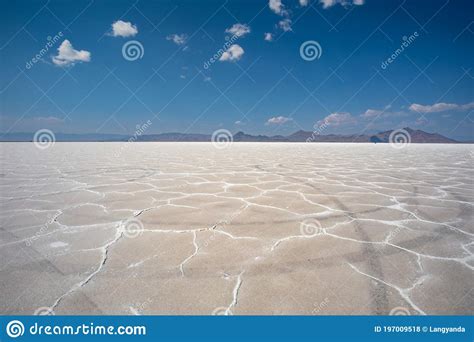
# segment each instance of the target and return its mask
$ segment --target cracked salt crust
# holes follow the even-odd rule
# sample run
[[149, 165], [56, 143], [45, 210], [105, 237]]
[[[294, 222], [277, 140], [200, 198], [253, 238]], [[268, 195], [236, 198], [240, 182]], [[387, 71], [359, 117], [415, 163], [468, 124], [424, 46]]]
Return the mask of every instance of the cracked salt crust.
[[[471, 147], [467, 145], [412, 145], [402, 150], [392, 149], [389, 145], [353, 144], [235, 144], [225, 150], [216, 150], [208, 143], [134, 143], [127, 146], [120, 161], [110, 157], [124, 144], [60, 143], [40, 154], [30, 143], [0, 143], [0, 160], [3, 176], [0, 180], [1, 225], [0, 236], [0, 312], [7, 314], [32, 314], [36, 308], [47, 306], [62, 314], [210, 314], [219, 307], [229, 314], [388, 314], [392, 308], [402, 306], [417, 314], [473, 314], [474, 250], [472, 160], [466, 158]], [[322, 230], [314, 235], [301, 235], [300, 226], [304, 220], [319, 220]], [[124, 231], [123, 223], [133, 218], [140, 221], [144, 229]]]

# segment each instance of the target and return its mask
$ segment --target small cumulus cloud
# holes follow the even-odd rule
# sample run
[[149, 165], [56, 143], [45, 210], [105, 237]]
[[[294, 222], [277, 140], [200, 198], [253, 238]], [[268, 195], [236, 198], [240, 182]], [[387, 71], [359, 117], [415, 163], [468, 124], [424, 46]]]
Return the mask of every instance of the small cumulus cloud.
[[264, 40], [269, 42], [273, 41], [273, 35], [272, 33], [268, 33], [268, 32], [264, 34]]
[[337, 4], [339, 4], [345, 7], [352, 5], [360, 6], [364, 4], [365, 0], [320, 0], [320, 2], [323, 6], [325, 9], [333, 6]]
[[368, 109], [363, 113], [359, 116], [363, 119], [374, 119], [381, 118], [400, 117], [408, 116], [411, 115], [407, 112], [403, 110], [395, 111], [391, 110], [391, 104], [387, 105], [382, 109]]
[[66, 66], [73, 65], [79, 62], [89, 62], [91, 58], [91, 52], [84, 50], [75, 50], [69, 40], [65, 39], [61, 44], [58, 49], [58, 55], [52, 57], [52, 60], [55, 65], [62, 66]]
[[299, 0], [299, 4], [303, 7], [304, 7], [308, 6], [309, 0]]
[[422, 113], [434, 113], [448, 111], [453, 110], [460, 111], [464, 111], [474, 109], [474, 102], [462, 105], [453, 103], [436, 103], [432, 105], [411, 104], [409, 108], [412, 111]]
[[165, 38], [169, 41], [173, 41], [175, 44], [179, 45], [183, 45], [187, 42], [187, 38], [188, 38], [186, 34], [173, 34], [169, 35]]
[[269, 8], [275, 13], [279, 15], [286, 15], [287, 13], [281, 0], [269, 0]]
[[237, 121], [235, 121], [234, 124], [240, 126], [245, 124], [245, 123], [239, 120]]
[[112, 36], [117, 37], [130, 37], [136, 35], [138, 32], [137, 26], [132, 24], [131, 22], [127, 22], [120, 20], [116, 21], [112, 24]]
[[242, 37], [251, 32], [251, 30], [249, 26], [245, 24], [236, 23], [231, 27], [225, 30], [226, 33], [229, 33], [238, 37]]
[[[281, 0], [269, 0], [269, 8], [275, 13], [285, 18], [281, 19], [275, 27], [280, 29], [285, 32], [292, 31], [291, 25], [293, 21], [290, 19], [291, 13], [286, 9]], [[269, 33], [265, 33], [265, 41], [273, 41], [273, 35]], [[308, 0], [299, 0], [301, 5], [304, 6], [308, 5]]]
[[361, 115], [364, 118], [372, 118], [380, 115], [385, 112], [382, 110], [371, 109], [367, 109], [366, 112]]
[[287, 18], [280, 21], [279, 20], [278, 26], [285, 32], [292, 31], [291, 25], [292, 23], [291, 19]]
[[356, 119], [349, 113], [345, 112], [335, 112], [327, 116], [322, 120], [318, 121], [319, 125], [323, 124], [328, 125], [339, 126], [347, 124], [351, 124], [356, 123]]
[[237, 44], [233, 44], [223, 53], [219, 59], [221, 61], [236, 61], [240, 60], [244, 53], [244, 49], [240, 46]]
[[266, 123], [266, 125], [277, 125], [284, 124], [290, 121], [292, 121], [292, 118], [281, 116], [276, 116], [278, 117], [273, 117], [268, 119]]

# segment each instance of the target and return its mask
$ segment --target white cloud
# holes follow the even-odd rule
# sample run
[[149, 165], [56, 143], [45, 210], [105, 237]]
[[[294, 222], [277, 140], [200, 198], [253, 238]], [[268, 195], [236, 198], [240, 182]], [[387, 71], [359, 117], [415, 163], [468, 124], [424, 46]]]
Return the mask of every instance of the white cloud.
[[272, 11], [277, 14], [282, 15], [285, 13], [284, 7], [281, 0], [269, 0], [269, 6]]
[[337, 4], [339, 4], [343, 6], [355, 5], [359, 6], [364, 4], [365, 0], [320, 0], [320, 2], [323, 6], [323, 8], [328, 8], [333, 6]]
[[74, 49], [70, 41], [66, 39], [61, 44], [58, 49], [58, 55], [52, 57], [53, 63], [59, 66], [73, 65], [77, 62], [89, 62], [91, 54], [89, 51], [81, 50], [79, 51]]
[[251, 30], [249, 26], [245, 24], [236, 23], [231, 27], [225, 30], [226, 33], [229, 33], [238, 37], [242, 37], [251, 32]]
[[236, 61], [240, 59], [244, 53], [244, 51], [242, 47], [237, 44], [233, 44], [223, 53], [219, 59], [221, 61]]
[[299, 4], [304, 7], [306, 7], [308, 4], [309, 0], [299, 0]]
[[187, 35], [185, 34], [171, 34], [166, 37], [167, 40], [172, 41], [176, 44], [179, 45], [184, 45], [187, 41]]
[[320, 0], [320, 4], [321, 3], [323, 4], [323, 8], [327, 8], [332, 6], [336, 4], [336, 0]]
[[273, 117], [267, 120], [266, 125], [279, 124], [283, 124], [293, 120], [290, 118], [282, 116], [277, 116], [279, 117]]
[[281, 29], [286, 32], [291, 31], [292, 31], [291, 25], [292, 23], [291, 19], [287, 18], [282, 20], [278, 23], [278, 24]]
[[361, 115], [364, 118], [371, 118], [382, 114], [385, 111], [381, 110], [369, 109], [367, 111]]
[[137, 27], [130, 22], [125, 22], [121, 20], [118, 20], [112, 24], [112, 35], [115, 37], [119, 36], [122, 37], [128, 37], [136, 35], [138, 31]]
[[271, 33], [265, 33], [264, 36], [265, 41], [273, 41], [273, 34]]
[[321, 125], [323, 124], [328, 125], [338, 126], [351, 123], [355, 123], [356, 121], [354, 117], [349, 113], [345, 112], [336, 112], [329, 115], [322, 120], [318, 121], [318, 124]]
[[431, 105], [426, 105], [414, 104], [410, 105], [409, 109], [412, 111], [422, 113], [434, 113], [452, 110], [456, 110], [460, 111], [469, 110], [474, 108], [474, 102], [473, 102], [466, 104], [462, 105], [451, 103], [438, 103]]
[[240, 126], [240, 125], [244, 125], [244, 123], [243, 122], [239, 120], [240, 121], [235, 121], [235, 123], [233, 124]]

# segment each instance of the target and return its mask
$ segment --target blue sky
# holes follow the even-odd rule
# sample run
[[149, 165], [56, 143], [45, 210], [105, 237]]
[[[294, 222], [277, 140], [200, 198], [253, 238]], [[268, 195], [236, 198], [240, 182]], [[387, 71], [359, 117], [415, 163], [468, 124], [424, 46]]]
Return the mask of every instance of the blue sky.
[[[474, 133], [474, 1], [311, 0], [173, 1], [14, 1], [2, 3], [0, 43], [1, 68], [0, 91], [0, 132], [32, 132], [44, 128], [67, 133], [132, 133], [149, 119], [152, 123], [145, 133], [178, 132], [210, 133], [219, 128], [256, 134], [289, 134], [300, 129], [309, 130], [318, 129], [323, 133], [364, 133], [406, 127], [438, 132], [457, 139], [473, 139]], [[300, 46], [309, 41], [316, 41], [321, 48], [319, 58], [309, 61], [301, 57]], [[139, 41], [142, 57], [132, 61], [125, 59], [121, 48], [129, 41]]]

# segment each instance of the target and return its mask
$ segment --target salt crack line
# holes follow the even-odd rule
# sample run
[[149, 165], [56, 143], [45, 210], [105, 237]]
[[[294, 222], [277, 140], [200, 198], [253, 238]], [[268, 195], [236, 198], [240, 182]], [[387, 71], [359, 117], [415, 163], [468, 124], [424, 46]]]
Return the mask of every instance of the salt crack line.
[[242, 285], [243, 279], [242, 281], [242, 276], [244, 272], [243, 270], [237, 277], [237, 281], [235, 286], [233, 290], [233, 299], [229, 306], [228, 307], [225, 312], [225, 315], [233, 314], [232, 313], [231, 309], [236, 307], [235, 306], [237, 305], [238, 301], [238, 297], [239, 291]]
[[315, 234], [311, 235], [307, 235], [301, 234], [297, 235], [293, 235], [282, 238], [276, 241], [272, 246], [270, 250], [271, 252], [275, 250], [275, 248], [281, 244], [282, 242], [287, 241], [294, 239], [309, 239], [317, 237], [315, 236], [329, 235], [333, 235], [326, 232], [327, 229], [332, 229], [337, 227], [341, 225], [348, 224], [352, 223], [356, 219], [350, 219], [352, 220], [339, 222], [329, 227], [322, 229], [320, 233]]
[[341, 236], [330, 233], [324, 231], [323, 235], [330, 236], [334, 238], [358, 243], [380, 245], [384, 245], [393, 247], [401, 250], [415, 255], [418, 257], [422, 257], [435, 260], [441, 260], [457, 262], [472, 270], [474, 269], [474, 267], [467, 263], [473, 258], [472, 254], [464, 258], [455, 258], [443, 257], [425, 254], [419, 253], [409, 249], [400, 246], [386, 241], [371, 241], [359, 240], [351, 238]]
[[216, 229], [215, 232], [226, 236], [232, 239], [237, 240], [258, 240], [258, 238], [250, 236], [235, 236], [230, 233], [223, 230], [220, 230]]
[[199, 250], [199, 246], [198, 246], [196, 241], [197, 235], [196, 231], [192, 231], [193, 237], [194, 252], [182, 262], [179, 266], [182, 277], [186, 276], [185, 275], [184, 270], [184, 264], [188, 262], [190, 260], [197, 254]]
[[376, 281], [392, 288], [398, 291], [401, 297], [408, 303], [409, 303], [412, 308], [418, 312], [423, 315], [427, 314], [422, 310], [411, 300], [407, 294], [407, 292], [411, 291], [413, 289], [422, 282], [423, 279], [421, 277], [411, 288], [405, 289], [403, 289], [395, 285], [386, 282], [380, 279], [368, 274], [361, 271], [356, 267], [350, 263], [347, 264], [355, 271], [360, 274], [370, 278]]
[[79, 289], [91, 281], [93, 277], [97, 275], [101, 271], [107, 260], [109, 248], [123, 237], [123, 229], [119, 226], [116, 231], [114, 239], [109, 242], [101, 248], [102, 252], [102, 259], [97, 269], [92, 273], [84, 280], [80, 282], [75, 284], [71, 289], [57, 299], [51, 307], [52, 311], [56, 308], [65, 297], [71, 294]]

